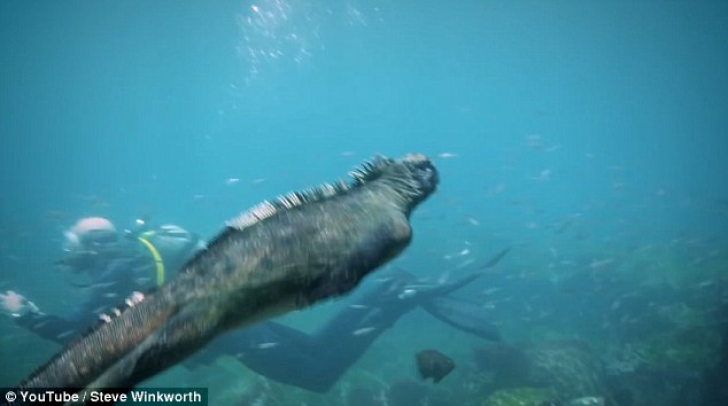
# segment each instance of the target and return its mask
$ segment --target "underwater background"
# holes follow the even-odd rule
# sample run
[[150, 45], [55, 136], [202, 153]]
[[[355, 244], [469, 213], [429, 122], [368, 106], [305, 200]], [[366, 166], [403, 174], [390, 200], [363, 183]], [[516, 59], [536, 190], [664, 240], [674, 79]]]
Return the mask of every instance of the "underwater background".
[[[728, 295], [728, 3], [720, 1], [439, 1], [351, 0], [167, 1], [90, 1], [0, 2], [0, 187], [0, 289], [22, 292], [44, 310], [63, 314], [84, 298], [52, 264], [62, 255], [63, 234], [80, 216], [106, 216], [123, 228], [138, 218], [179, 225], [211, 239], [227, 220], [264, 199], [336, 179], [376, 153], [395, 157], [421, 151], [434, 159], [442, 181], [437, 193], [413, 214], [414, 242], [403, 255], [385, 268], [403, 269], [433, 283], [462, 277], [505, 247], [512, 250], [491, 272], [457, 294], [478, 302], [509, 344], [494, 344], [452, 328], [419, 310], [406, 315], [376, 341], [325, 396], [263, 379], [229, 357], [201, 370], [176, 367], [145, 385], [209, 387], [211, 405], [538, 405], [594, 396], [614, 405], [707, 405], [711, 374], [725, 362]], [[60, 348], [15, 326], [9, 317], [0, 318], [0, 386], [14, 386]], [[436, 385], [419, 379], [413, 355], [430, 347], [448, 355], [457, 364], [452, 374]], [[281, 318], [281, 322], [311, 332], [354, 299], [354, 295]], [[545, 378], [523, 377], [523, 353]], [[374, 275], [357, 289], [366, 290]]]

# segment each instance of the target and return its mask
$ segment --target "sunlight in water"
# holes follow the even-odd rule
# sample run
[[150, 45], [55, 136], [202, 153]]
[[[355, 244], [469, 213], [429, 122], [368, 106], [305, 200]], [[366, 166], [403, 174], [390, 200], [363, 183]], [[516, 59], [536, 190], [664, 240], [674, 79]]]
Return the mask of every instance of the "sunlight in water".
[[305, 64], [316, 54], [325, 50], [325, 42], [323, 38], [323, 32], [328, 24], [343, 23], [350, 26], [368, 26], [369, 15], [379, 21], [379, 7], [373, 7], [365, 12], [352, 1], [334, 3], [329, 5], [314, 1], [306, 0], [260, 0], [246, 7], [236, 17], [241, 36], [236, 50], [247, 64], [246, 84], [275, 65], [285, 63]]

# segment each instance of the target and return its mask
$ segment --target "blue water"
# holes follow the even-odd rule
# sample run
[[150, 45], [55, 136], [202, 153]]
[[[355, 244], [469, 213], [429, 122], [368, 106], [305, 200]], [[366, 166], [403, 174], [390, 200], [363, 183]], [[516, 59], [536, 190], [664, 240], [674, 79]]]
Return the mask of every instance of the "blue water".
[[[492, 316], [510, 342], [528, 342], [537, 331], [591, 341], [614, 332], [613, 347], [627, 340], [608, 325], [583, 321], [569, 303], [595, 307], [596, 314], [607, 315], [619, 311], [623, 298], [658, 280], [688, 297], [703, 288], [712, 290], [700, 304], [686, 304], [682, 298], [660, 304], [671, 315], [684, 306], [711, 320], [701, 325], [673, 323], [659, 334], [720, 324], [713, 307], [728, 300], [726, 231], [728, 223], [728, 99], [728, 6], [722, 1], [603, 2], [561, 1], [362, 1], [266, 0], [258, 1], [128, 1], [0, 2], [0, 183], [3, 197], [0, 213], [0, 288], [20, 291], [45, 309], [69, 310], [81, 297], [51, 265], [61, 252], [63, 231], [84, 215], [107, 216], [123, 227], [144, 216], [157, 223], [175, 223], [210, 238], [222, 227], [223, 222], [265, 198], [343, 177], [348, 170], [377, 153], [397, 157], [412, 151], [430, 155], [441, 172], [441, 188], [414, 216], [415, 241], [394, 265], [435, 281], [456, 278], [504, 247], [514, 247], [494, 278], [480, 281], [467, 292], [486, 305], [485, 289], [501, 288]], [[416, 312], [385, 334], [327, 397], [292, 391], [310, 402], [341, 403], [347, 388], [372, 385], [385, 391], [393, 381], [415, 377], [411, 346], [434, 347], [449, 353], [460, 367], [436, 389], [456, 392], [475, 375], [470, 349], [487, 344]], [[17, 370], [0, 372], [0, 387], [13, 385], [58, 349], [2, 320], [0, 326], [6, 336], [0, 360], [17, 365]], [[623, 282], [602, 300], [590, 300], [606, 278], [591, 277], [568, 288], [582, 293], [560, 297], [551, 288], [579, 272], [604, 273]], [[283, 319], [294, 325], [313, 329], [338, 307], [333, 303]], [[204, 372], [235, 386], [242, 376], [258, 379], [239, 365], [222, 359], [221, 366]], [[188, 383], [212, 384], [209, 379], [175, 370]], [[218, 393], [223, 404], [234, 404], [233, 396]], [[641, 344], [651, 336], [646, 332], [630, 340]], [[693, 365], [696, 375], [709, 365]]]

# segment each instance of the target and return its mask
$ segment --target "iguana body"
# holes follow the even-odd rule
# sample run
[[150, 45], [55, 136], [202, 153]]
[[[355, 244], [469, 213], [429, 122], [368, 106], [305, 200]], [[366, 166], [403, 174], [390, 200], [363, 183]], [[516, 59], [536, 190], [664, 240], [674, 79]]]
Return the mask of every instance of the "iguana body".
[[408, 217], [413, 208], [433, 192], [438, 181], [436, 169], [423, 155], [409, 155], [397, 161], [381, 158], [352, 173], [354, 180], [351, 184], [340, 182], [335, 186], [327, 185], [302, 193], [289, 194], [273, 203], [264, 202], [229, 223], [227, 228], [205, 250], [186, 265], [177, 277], [155, 291], [127, 302], [128, 307], [64, 349], [23, 383], [22, 388], [83, 388], [130, 387], [176, 364], [225, 331], [308, 306], [320, 300], [348, 293], [367, 274], [401, 253], [412, 239]]

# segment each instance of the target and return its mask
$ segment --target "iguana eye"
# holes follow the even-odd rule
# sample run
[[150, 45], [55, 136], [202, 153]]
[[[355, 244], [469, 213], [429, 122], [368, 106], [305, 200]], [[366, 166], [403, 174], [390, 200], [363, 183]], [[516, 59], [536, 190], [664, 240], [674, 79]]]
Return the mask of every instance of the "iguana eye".
[[414, 170], [415, 176], [424, 188], [429, 189], [434, 189], [439, 181], [437, 172], [433, 165], [429, 162], [425, 162], [416, 166]]

